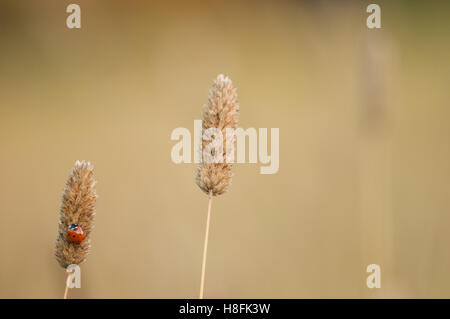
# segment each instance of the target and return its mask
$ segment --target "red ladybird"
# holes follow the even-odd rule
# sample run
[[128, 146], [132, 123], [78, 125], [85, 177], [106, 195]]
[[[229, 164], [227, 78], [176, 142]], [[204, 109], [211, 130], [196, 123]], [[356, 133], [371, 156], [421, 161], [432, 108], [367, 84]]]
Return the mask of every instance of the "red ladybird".
[[81, 243], [81, 242], [84, 238], [84, 233], [81, 226], [77, 224], [70, 224], [72, 225], [68, 226], [67, 234], [68, 238], [71, 242], [77, 243]]

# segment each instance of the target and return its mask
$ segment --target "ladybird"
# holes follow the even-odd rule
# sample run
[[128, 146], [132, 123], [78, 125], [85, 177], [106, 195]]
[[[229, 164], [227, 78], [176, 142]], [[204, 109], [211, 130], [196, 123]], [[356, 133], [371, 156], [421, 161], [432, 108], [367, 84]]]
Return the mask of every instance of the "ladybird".
[[70, 224], [72, 225], [68, 226], [67, 234], [68, 238], [71, 242], [77, 243], [81, 243], [81, 242], [84, 238], [84, 233], [81, 226], [77, 224]]

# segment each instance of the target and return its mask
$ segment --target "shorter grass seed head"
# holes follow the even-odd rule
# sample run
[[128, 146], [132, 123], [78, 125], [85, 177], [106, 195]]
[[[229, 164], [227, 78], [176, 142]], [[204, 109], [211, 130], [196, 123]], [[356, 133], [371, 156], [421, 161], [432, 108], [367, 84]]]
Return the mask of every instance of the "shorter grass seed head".
[[95, 206], [97, 195], [95, 189], [96, 182], [93, 176], [93, 167], [90, 162], [81, 161], [77, 161], [66, 183], [66, 187], [63, 193], [60, 208], [58, 230], [55, 251], [56, 258], [61, 267], [65, 268], [71, 264], [79, 264], [85, 261], [90, 249], [90, 238], [91, 232], [94, 226]]

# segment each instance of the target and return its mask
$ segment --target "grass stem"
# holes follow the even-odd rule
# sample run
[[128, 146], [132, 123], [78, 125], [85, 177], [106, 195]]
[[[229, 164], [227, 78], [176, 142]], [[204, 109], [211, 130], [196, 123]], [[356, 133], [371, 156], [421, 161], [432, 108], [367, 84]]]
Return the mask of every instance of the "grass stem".
[[201, 278], [200, 291], [200, 299], [203, 299], [204, 291], [205, 272], [206, 268], [206, 263], [207, 253], [208, 241], [209, 233], [210, 217], [211, 213], [212, 199], [213, 195], [211, 190], [209, 193], [208, 212], [207, 214], [206, 231], [204, 243], [203, 257], [202, 266]]
[[68, 273], [68, 276], [66, 282], [66, 286], [64, 295], [64, 299], [67, 299], [68, 295], [69, 283], [71, 279], [72, 272]]

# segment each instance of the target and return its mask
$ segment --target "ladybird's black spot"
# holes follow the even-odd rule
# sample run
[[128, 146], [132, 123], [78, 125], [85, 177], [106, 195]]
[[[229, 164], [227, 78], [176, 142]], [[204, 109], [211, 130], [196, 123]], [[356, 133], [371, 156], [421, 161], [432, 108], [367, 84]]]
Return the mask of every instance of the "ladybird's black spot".
[[75, 238], [75, 235], [71, 236], [74, 238]]

